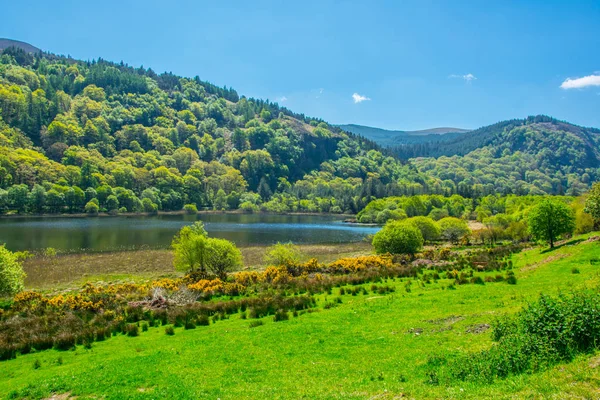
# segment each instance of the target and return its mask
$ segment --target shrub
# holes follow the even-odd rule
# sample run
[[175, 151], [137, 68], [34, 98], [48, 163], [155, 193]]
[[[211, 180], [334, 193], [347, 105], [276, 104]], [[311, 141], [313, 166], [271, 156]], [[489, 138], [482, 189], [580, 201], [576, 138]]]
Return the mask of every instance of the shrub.
[[139, 328], [137, 324], [138, 323], [129, 323], [131, 324], [126, 324], [124, 327], [123, 334], [124, 332], [127, 336], [134, 337], [139, 336]]
[[7, 250], [3, 244], [0, 248], [0, 297], [5, 296], [12, 296], [24, 290], [24, 282], [26, 275], [19, 260], [17, 254]]
[[85, 212], [88, 214], [94, 215], [98, 214], [100, 208], [96, 199], [91, 199], [85, 206]]
[[276, 322], [282, 321], [289, 320], [289, 316], [288, 312], [282, 309], [279, 310], [275, 312], [273, 320]]
[[438, 221], [441, 237], [453, 243], [457, 244], [461, 238], [469, 234], [470, 232], [467, 222], [461, 219], [453, 217], [447, 217]]
[[574, 267], [573, 267], [571, 271], [572, 274], [579, 274], [580, 272], [580, 270], [578, 268]]
[[173, 326], [167, 326], [165, 329], [165, 334], [171, 336], [175, 334], [175, 332]]
[[430, 242], [439, 239], [441, 230], [437, 223], [430, 218], [422, 216], [408, 218], [405, 222], [413, 225], [420, 230], [421, 233], [425, 242]]
[[538, 301], [530, 304], [515, 316], [502, 319], [494, 323], [492, 338], [497, 343], [487, 350], [459, 357], [452, 362], [449, 369], [451, 376], [459, 380], [482, 381], [490, 384], [497, 378], [504, 378], [510, 375], [539, 371], [560, 362], [570, 361], [579, 354], [596, 350], [600, 339], [600, 293], [578, 293], [569, 296], [561, 295], [557, 298], [541, 295]]
[[394, 221], [386, 224], [373, 238], [373, 245], [378, 254], [386, 253], [397, 254], [408, 254], [412, 255], [421, 249], [423, 242], [423, 237], [419, 229], [412, 225], [401, 221]]
[[144, 322], [141, 324], [141, 328], [143, 332], [147, 332], [149, 328], [149, 326], [147, 322]]
[[249, 325], [250, 328], [253, 328], [264, 325], [264, 322], [261, 320], [257, 320], [255, 321], [251, 321]]
[[183, 208], [185, 210], [186, 214], [190, 214], [190, 215], [194, 214], [194, 215], [198, 213], [198, 208], [197, 210], [196, 204], [185, 204]]
[[74, 334], [69, 332], [62, 332], [56, 336], [54, 340], [54, 348], [57, 350], [69, 350], [75, 347], [76, 342], [76, 338]]
[[199, 315], [196, 321], [197, 325], [202, 326], [206, 326], [210, 325], [210, 321], [208, 316], [206, 315]]
[[291, 265], [299, 264], [302, 257], [302, 253], [299, 247], [290, 242], [288, 243], [279, 243], [269, 247], [266, 252], [264, 258], [264, 262], [268, 265], [282, 266]]
[[39, 359], [36, 359], [33, 364], [33, 369], [37, 369], [41, 368], [41, 361], [40, 363]]
[[506, 280], [507, 283], [513, 285], [517, 284], [517, 278], [513, 275], [511, 275], [507, 277]]

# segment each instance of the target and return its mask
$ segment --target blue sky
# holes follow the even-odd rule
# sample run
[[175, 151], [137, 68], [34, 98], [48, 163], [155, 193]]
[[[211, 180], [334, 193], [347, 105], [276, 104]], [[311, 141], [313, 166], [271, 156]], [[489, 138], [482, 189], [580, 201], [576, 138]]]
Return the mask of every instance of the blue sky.
[[187, 76], [198, 76], [219, 85], [233, 86], [240, 94], [277, 101], [292, 110], [319, 117], [333, 123], [355, 123], [391, 129], [420, 129], [438, 126], [474, 128], [502, 120], [536, 114], [546, 114], [582, 125], [600, 127], [600, 1], [375, 1], [169, 1], [23, 1], [4, 1], [0, 36], [26, 41], [45, 50], [82, 59], [102, 58]]

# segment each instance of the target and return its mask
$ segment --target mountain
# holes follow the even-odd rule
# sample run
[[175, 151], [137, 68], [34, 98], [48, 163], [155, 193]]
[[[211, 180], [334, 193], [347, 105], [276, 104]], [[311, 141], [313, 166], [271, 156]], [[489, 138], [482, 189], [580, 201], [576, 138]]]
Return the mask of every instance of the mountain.
[[421, 130], [413, 131], [388, 130], [360, 125], [350, 124], [345, 125], [338, 125], [338, 127], [344, 130], [366, 138], [372, 140], [382, 146], [386, 147], [390, 147], [407, 144], [428, 143], [436, 143], [443, 142], [455, 139], [459, 137], [464, 133], [469, 132], [468, 130], [457, 128], [444, 127]]
[[427, 144], [399, 146], [393, 150], [405, 157], [412, 158], [412, 162], [420, 172], [432, 177], [440, 179], [455, 188], [457, 192], [469, 196], [475, 196], [479, 193], [552, 194], [564, 194], [577, 195], [586, 191], [591, 183], [600, 179], [600, 129], [582, 127], [541, 115], [526, 118], [501, 122], [469, 132], [458, 138], [437, 145]]
[[181, 210], [186, 203], [188, 208], [262, 210], [280, 212], [292, 211], [357, 212], [375, 197], [426, 192], [433, 181], [417, 171], [413, 166], [394, 158], [372, 141], [344, 131], [321, 120], [298, 114], [267, 101], [240, 96], [233, 88], [216, 86], [197, 77], [188, 78], [103, 60], [80, 61], [46, 53], [27, 53], [23, 48], [7, 47], [0, 58], [0, 212], [31, 212], [132, 211]]
[[421, 194], [461, 195], [468, 197], [502, 194], [582, 194], [600, 177], [598, 147], [600, 143], [598, 129], [580, 127], [543, 116], [502, 122], [473, 131], [440, 134], [402, 133], [411, 140], [429, 140], [383, 148], [373, 141], [319, 119], [307, 117], [270, 102], [239, 95], [233, 88], [216, 86], [197, 77], [191, 78], [101, 60], [80, 61], [46, 53], [27, 53], [23, 48], [7, 47], [0, 56], [0, 212], [149, 212], [200, 208], [217, 210], [240, 209], [244, 211], [357, 213], [374, 198]]
[[23, 50], [28, 53], [38, 53], [42, 51], [40, 49], [30, 44], [23, 42], [4, 38], [0, 38], [0, 51], [10, 47], [15, 47]]

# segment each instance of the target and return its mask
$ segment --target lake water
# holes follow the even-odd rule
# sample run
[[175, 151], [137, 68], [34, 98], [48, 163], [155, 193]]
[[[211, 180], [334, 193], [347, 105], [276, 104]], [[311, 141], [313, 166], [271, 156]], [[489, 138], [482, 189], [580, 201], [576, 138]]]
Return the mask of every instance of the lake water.
[[196, 220], [202, 220], [210, 236], [228, 239], [240, 246], [272, 244], [278, 242], [292, 242], [302, 244], [320, 244], [347, 243], [360, 241], [370, 234], [376, 233], [380, 228], [343, 223], [341, 218], [334, 216], [243, 214], [202, 214], [197, 216], [183, 215], [132, 216], [98, 217], [50, 217], [0, 218], [0, 243], [6, 243], [7, 248], [14, 251], [41, 249], [51, 247], [58, 250], [81, 251], [85, 250], [98, 251], [145, 247], [156, 248], [165, 248], [169, 246], [173, 237], [182, 226], [192, 223]]

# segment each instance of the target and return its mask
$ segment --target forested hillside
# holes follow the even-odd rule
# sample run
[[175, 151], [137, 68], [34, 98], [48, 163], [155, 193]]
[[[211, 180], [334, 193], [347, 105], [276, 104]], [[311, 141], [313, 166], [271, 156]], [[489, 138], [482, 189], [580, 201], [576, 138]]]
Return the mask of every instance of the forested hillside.
[[578, 195], [587, 190], [592, 182], [598, 180], [600, 163], [600, 130], [592, 128], [585, 128], [563, 122], [544, 116], [536, 116], [525, 119], [506, 121], [473, 131], [454, 141], [437, 146], [414, 146], [414, 155], [424, 154], [439, 158], [417, 158], [413, 160], [419, 171], [444, 181], [448, 185], [457, 187], [457, 192], [465, 196], [471, 197], [483, 194], [559, 194]]
[[430, 193], [476, 197], [492, 194], [580, 194], [598, 177], [599, 130], [582, 128], [545, 117], [508, 121], [467, 133], [443, 144], [404, 146], [405, 151], [419, 155], [465, 154], [458, 156], [401, 161], [373, 142], [321, 121], [294, 113], [274, 103], [240, 96], [233, 88], [219, 87], [196, 78], [186, 78], [99, 60], [85, 62], [46, 53], [30, 53], [11, 46], [0, 55], [0, 211], [5, 212], [154, 212], [158, 210], [203, 209], [241, 209], [245, 211], [358, 212], [374, 198]]
[[23, 212], [128, 211], [180, 210], [187, 203], [199, 208], [285, 211], [357, 212], [374, 197], [426, 192], [433, 181], [418, 173], [416, 169], [380, 152], [374, 143], [344, 132], [324, 122], [293, 113], [271, 102], [241, 97], [231, 88], [220, 88], [196, 78], [182, 78], [169, 73], [157, 74], [150, 69], [134, 68], [101, 60], [83, 62], [48, 54], [30, 54], [14, 47], [6, 49], [0, 59], [0, 210]]

